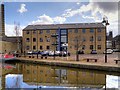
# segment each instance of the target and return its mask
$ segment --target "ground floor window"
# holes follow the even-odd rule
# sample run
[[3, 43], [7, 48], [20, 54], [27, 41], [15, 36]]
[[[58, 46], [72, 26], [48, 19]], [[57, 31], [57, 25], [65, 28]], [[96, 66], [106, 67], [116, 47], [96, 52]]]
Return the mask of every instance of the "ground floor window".
[[33, 50], [37, 49], [36, 48], [36, 46], [33, 46]]
[[40, 50], [44, 49], [42, 48], [44, 47], [40, 46]]
[[98, 49], [101, 49], [101, 45], [98, 45]]
[[93, 45], [90, 45], [90, 49], [93, 50]]
[[46, 49], [49, 50], [50, 48], [50, 46], [46, 46]]
[[83, 45], [82, 47], [83, 51], [85, 49], [85, 45]]

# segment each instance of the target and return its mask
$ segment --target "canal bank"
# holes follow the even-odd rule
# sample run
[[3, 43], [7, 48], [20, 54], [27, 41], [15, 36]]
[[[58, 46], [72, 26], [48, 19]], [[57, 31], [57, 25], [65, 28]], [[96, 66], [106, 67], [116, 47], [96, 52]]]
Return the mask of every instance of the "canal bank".
[[120, 68], [119, 64], [111, 63], [108, 62], [108, 63], [95, 62], [91, 61], [87, 62], [86, 60], [75, 61], [69, 60], [56, 60], [58, 59], [54, 60], [43, 59], [29, 58], [24, 58], [23, 57], [15, 59], [21, 62], [28, 63], [32, 63], [45, 65], [58, 66], [63, 67], [76, 68], [85, 69], [96, 70], [105, 71], [116, 72], [120, 72]]

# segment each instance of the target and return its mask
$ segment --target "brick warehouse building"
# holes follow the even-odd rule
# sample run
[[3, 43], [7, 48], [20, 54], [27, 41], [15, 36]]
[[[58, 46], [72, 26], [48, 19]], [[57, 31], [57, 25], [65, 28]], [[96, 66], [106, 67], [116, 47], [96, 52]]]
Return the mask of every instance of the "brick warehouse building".
[[30, 51], [35, 51], [54, 50], [61, 51], [66, 50], [70, 52], [71, 54], [75, 54], [76, 52], [76, 50], [82, 50], [86, 53], [88, 54], [92, 51], [90, 50], [95, 50], [99, 53], [103, 53], [104, 49], [105, 51], [106, 33], [106, 27], [101, 23], [72, 23], [70, 24], [57, 24], [39, 25], [29, 25], [25, 28], [23, 30], [23, 51], [27, 52]]

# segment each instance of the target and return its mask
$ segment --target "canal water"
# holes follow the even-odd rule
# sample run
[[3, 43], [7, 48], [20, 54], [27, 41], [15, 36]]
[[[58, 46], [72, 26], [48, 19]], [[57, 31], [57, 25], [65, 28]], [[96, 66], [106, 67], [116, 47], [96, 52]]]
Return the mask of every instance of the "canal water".
[[2, 75], [2, 83], [1, 81], [2, 88], [25, 88], [21, 90], [26, 90], [26, 88], [29, 88], [31, 90], [38, 90], [43, 88], [49, 90], [59, 90], [57, 89], [66, 90], [82, 90], [80, 89], [89, 90], [93, 90], [93, 89], [97, 90], [107, 88], [116, 88], [118, 89], [120, 82], [120, 78], [119, 80], [120, 75], [119, 73], [111, 72], [107, 72], [91, 70], [81, 69], [70, 68], [53, 66], [43, 65], [30, 63], [16, 62], [6, 62], [8, 63], [4, 63], [10, 67], [4, 68]]

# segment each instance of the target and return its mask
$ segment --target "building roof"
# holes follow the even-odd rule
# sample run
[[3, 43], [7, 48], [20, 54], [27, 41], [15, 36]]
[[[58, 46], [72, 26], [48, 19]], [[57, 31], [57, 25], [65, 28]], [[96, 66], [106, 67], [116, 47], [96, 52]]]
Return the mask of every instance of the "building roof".
[[63, 28], [61, 29], [66, 29], [79, 28], [105, 28], [105, 26], [101, 23], [73, 23], [69, 24], [48, 24], [34, 25], [29, 25], [25, 28], [22, 30], [29, 30], [42, 29], [40, 30], [48, 29], [52, 29], [50, 30], [54, 29]]
[[20, 42], [22, 39], [22, 37], [21, 36], [17, 37], [15, 36], [10, 37], [4, 36], [6, 37], [0, 37], [0, 41], [13, 42], [17, 42], [17, 41], [19, 37]]

